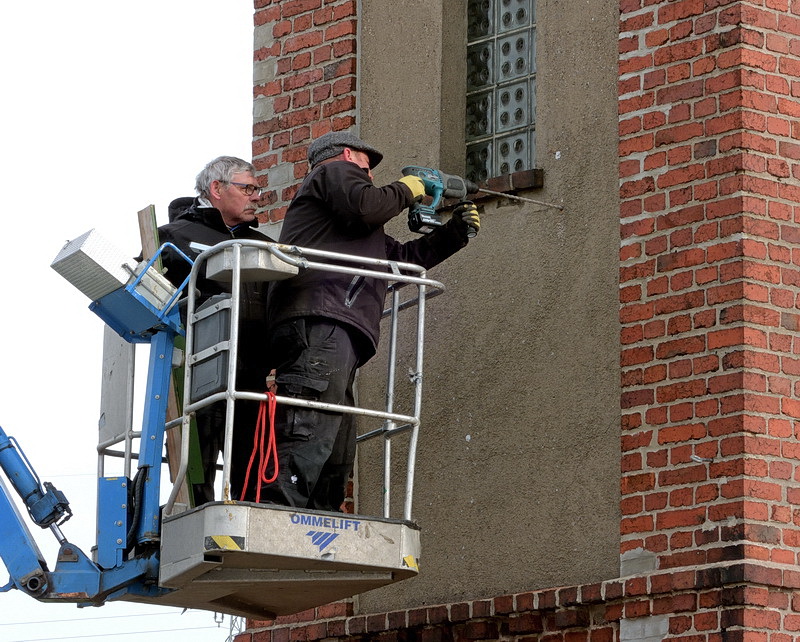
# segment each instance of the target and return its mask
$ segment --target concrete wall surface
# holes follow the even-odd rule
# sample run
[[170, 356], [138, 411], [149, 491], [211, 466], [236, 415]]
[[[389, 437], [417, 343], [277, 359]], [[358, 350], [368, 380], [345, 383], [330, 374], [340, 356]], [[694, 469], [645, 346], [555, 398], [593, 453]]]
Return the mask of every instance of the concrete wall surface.
[[[369, 612], [454, 601], [614, 578], [619, 573], [619, 421], [617, 89], [618, 6], [607, 0], [581, 0], [580, 6], [556, 0], [537, 0], [537, 167], [544, 170], [544, 187], [520, 195], [564, 205], [563, 211], [504, 200], [483, 200], [482, 230], [468, 247], [429, 273], [448, 287], [445, 294], [429, 302], [424, 401], [413, 516], [422, 528], [421, 576], [359, 597], [359, 611]], [[359, 8], [359, 132], [386, 154], [375, 181], [380, 184], [396, 179], [404, 164], [423, 164], [454, 172], [463, 171], [466, 4], [452, 1], [372, 0]], [[359, 513], [379, 512], [378, 445], [361, 449], [358, 465]], [[382, 378], [386, 355], [381, 354], [360, 373], [360, 403], [383, 403], [376, 379]], [[402, 239], [414, 237], [399, 218], [386, 231]], [[411, 339], [404, 335], [399, 372], [408, 370]]]

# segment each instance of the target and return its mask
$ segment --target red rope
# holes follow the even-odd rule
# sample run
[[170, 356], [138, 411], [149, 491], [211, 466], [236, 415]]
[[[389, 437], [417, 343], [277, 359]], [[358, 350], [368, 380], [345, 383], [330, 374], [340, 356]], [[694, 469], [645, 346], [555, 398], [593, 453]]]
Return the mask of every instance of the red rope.
[[[267, 399], [260, 402], [257, 422], [255, 427], [253, 448], [245, 476], [244, 486], [241, 493], [240, 502], [244, 500], [249, 481], [251, 469], [257, 453], [259, 457], [256, 479], [256, 492], [255, 501], [259, 503], [262, 483], [270, 483], [277, 479], [279, 468], [275, 431], [276, 395], [272, 392], [266, 391]], [[273, 473], [271, 477], [266, 478], [266, 472], [270, 459], [273, 463]]]

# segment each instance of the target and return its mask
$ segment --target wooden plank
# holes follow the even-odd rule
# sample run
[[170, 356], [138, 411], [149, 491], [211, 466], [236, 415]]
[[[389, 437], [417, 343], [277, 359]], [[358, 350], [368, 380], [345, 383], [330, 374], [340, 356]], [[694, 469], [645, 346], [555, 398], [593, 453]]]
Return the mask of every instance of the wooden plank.
[[[138, 219], [143, 256], [145, 260], [151, 258], [156, 252], [160, 244], [158, 238], [158, 229], [156, 218], [155, 206], [151, 204], [138, 212]], [[155, 264], [158, 271], [161, 272], [162, 268], [160, 256]]]

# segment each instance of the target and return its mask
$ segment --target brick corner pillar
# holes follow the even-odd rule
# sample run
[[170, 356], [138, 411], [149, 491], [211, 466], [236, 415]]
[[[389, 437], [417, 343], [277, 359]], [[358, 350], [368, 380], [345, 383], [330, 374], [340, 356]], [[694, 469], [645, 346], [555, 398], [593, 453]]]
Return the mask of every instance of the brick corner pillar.
[[347, 129], [356, 124], [357, 16], [357, 0], [255, 0], [253, 141], [252, 146], [253, 160], [262, 184], [270, 190], [265, 197], [264, 222], [281, 221], [301, 179], [307, 174], [306, 149], [313, 139], [329, 131]]
[[800, 206], [800, 1], [621, 0], [619, 90], [621, 236], [620, 269], [621, 374], [622, 378], [621, 575], [654, 570], [759, 564], [777, 570], [765, 583], [771, 586], [800, 586], [791, 567], [800, 561], [800, 448], [796, 436], [800, 414], [800, 311]]

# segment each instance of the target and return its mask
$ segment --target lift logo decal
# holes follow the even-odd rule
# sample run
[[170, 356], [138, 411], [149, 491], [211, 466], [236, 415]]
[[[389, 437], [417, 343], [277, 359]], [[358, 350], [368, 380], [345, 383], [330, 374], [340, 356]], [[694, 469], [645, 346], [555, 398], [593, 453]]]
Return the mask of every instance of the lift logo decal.
[[346, 531], [358, 531], [360, 526], [360, 520], [313, 515], [293, 514], [291, 517], [291, 523], [297, 525], [309, 526]]
[[[358, 532], [361, 524], [359, 520], [317, 515], [293, 514], [290, 519], [292, 524], [302, 526], [317, 528], [332, 529], [340, 531], [351, 531]], [[320, 530], [310, 530], [305, 534], [310, 537], [313, 545], [319, 548], [320, 552], [324, 550], [338, 537], [340, 533]]]
[[337, 533], [326, 532], [322, 531], [309, 531], [306, 535], [310, 537], [313, 544], [318, 547], [321, 552], [334, 541], [338, 537]]

